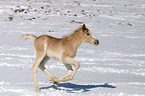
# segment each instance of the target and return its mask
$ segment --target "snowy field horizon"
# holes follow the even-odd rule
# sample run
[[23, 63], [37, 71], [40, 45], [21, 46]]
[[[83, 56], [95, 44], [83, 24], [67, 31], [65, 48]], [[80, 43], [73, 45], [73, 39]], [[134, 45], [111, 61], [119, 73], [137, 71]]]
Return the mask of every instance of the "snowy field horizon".
[[[145, 1], [143, 0], [98, 0], [1, 0], [0, 3], [0, 69], [0, 96], [145, 96]], [[82, 26], [84, 23], [86, 26], [92, 33], [96, 38], [100, 40], [100, 44], [96, 46], [85, 43], [83, 43], [78, 49], [76, 57], [74, 59], [80, 63], [80, 68], [76, 74], [73, 80], [65, 82], [58, 83], [58, 87], [55, 87], [52, 82], [49, 81], [49, 77], [43, 73], [40, 69], [38, 69], [37, 76], [39, 87], [41, 91], [40, 93], [36, 93], [34, 87], [33, 79], [32, 78], [31, 67], [35, 61], [35, 57], [33, 47], [34, 40], [28, 40], [24, 41], [20, 40], [20, 36], [26, 34], [33, 34], [37, 36], [44, 35], [48, 35], [59, 38], [70, 34], [74, 31]], [[49, 71], [57, 77], [61, 77], [67, 73], [67, 71], [62, 63], [58, 61], [52, 59], [46, 63], [46, 67]]]

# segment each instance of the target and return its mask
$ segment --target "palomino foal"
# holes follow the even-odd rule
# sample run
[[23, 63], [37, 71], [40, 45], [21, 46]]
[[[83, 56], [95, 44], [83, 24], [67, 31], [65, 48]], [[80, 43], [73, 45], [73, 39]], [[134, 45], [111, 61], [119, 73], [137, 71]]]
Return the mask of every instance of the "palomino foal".
[[[88, 28], [86, 28], [85, 24], [80, 28], [75, 31], [75, 32], [68, 36], [64, 36], [63, 38], [57, 38], [46, 35], [42, 35], [38, 37], [35, 37], [37, 36], [26, 34], [28, 35], [22, 35], [21, 38], [22, 40], [26, 40], [26, 39], [30, 38], [35, 40], [34, 44], [34, 48], [36, 56], [36, 59], [31, 69], [35, 87], [35, 91], [38, 92], [40, 91], [38, 85], [36, 78], [36, 74], [38, 66], [44, 73], [45, 73], [50, 77], [50, 81], [54, 81], [54, 85], [57, 86], [57, 82], [64, 82], [70, 80], [72, 80], [76, 72], [79, 68], [80, 66], [78, 62], [73, 59], [75, 57], [76, 53], [76, 52], [78, 48], [82, 42], [86, 42], [94, 45], [98, 45], [99, 44], [99, 40], [98, 40], [94, 37], [93, 37]], [[57, 78], [48, 71], [47, 70], [45, 67], [45, 63], [51, 58], [53, 58], [57, 60], [62, 61], [68, 71], [68, 74], [59, 78]], [[75, 66], [74, 70], [71, 65], [73, 65]]]

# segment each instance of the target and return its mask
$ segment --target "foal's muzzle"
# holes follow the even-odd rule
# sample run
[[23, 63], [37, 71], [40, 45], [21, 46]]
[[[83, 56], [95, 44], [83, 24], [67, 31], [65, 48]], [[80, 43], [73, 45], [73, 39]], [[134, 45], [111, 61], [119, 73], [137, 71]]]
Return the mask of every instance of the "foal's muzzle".
[[99, 44], [99, 40], [95, 39], [94, 41], [94, 45], [98, 45]]

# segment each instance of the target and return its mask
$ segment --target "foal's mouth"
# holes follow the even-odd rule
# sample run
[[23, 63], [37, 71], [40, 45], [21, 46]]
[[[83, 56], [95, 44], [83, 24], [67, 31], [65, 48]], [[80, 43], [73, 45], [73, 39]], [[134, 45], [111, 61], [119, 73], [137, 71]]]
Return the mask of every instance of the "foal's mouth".
[[99, 40], [95, 39], [94, 41], [94, 45], [99, 45]]

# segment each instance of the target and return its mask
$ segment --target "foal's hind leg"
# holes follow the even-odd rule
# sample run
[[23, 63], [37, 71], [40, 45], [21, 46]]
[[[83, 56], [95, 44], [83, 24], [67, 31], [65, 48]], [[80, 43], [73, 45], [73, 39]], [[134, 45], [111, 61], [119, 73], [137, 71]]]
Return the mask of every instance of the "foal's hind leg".
[[39, 66], [40, 69], [47, 75], [52, 79], [56, 78], [55, 77], [55, 76], [50, 73], [45, 67], [46, 62], [50, 59], [48, 56], [45, 56], [40, 65]]
[[[46, 62], [50, 59], [48, 56], [45, 56], [40, 65], [39, 66], [39, 67], [44, 73], [50, 77], [50, 80], [48, 81], [54, 81], [55, 80], [55, 76], [50, 73], [45, 67]], [[55, 85], [57, 86], [57, 83], [55, 81], [54, 84]]]
[[35, 91], [38, 92], [40, 92], [39, 89], [36, 77], [36, 74], [38, 67], [45, 56], [46, 55], [41, 54], [40, 56], [36, 56], [36, 59], [31, 69], [34, 83], [35, 87]]

